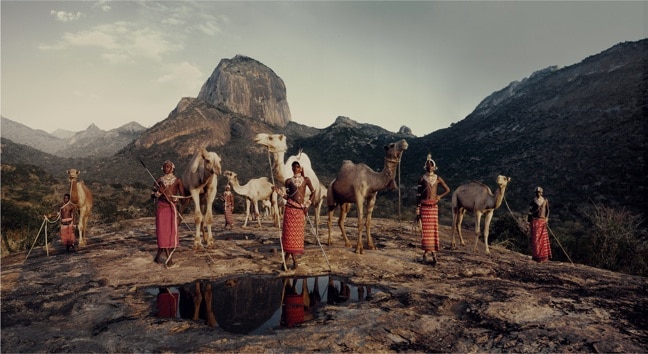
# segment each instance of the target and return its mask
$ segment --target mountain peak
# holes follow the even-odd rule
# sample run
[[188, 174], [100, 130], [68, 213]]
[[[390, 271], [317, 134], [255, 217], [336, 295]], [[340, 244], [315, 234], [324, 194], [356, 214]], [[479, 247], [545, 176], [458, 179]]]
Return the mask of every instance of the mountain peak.
[[215, 106], [222, 105], [230, 111], [248, 116], [276, 126], [285, 127], [291, 120], [291, 115], [287, 100], [285, 84], [281, 78], [269, 68], [258, 61], [242, 55], [238, 55], [231, 59], [222, 59], [211, 75], [201, 88], [197, 98]]

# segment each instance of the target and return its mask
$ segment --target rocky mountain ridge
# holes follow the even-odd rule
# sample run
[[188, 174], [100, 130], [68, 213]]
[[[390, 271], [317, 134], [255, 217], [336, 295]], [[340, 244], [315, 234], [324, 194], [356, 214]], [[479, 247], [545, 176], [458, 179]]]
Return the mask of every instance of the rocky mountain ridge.
[[11, 140], [15, 143], [25, 145], [56, 156], [67, 158], [81, 158], [94, 157], [99, 158], [112, 156], [147, 129], [136, 122], [130, 122], [120, 127], [106, 131], [102, 130], [93, 123], [83, 131], [73, 132], [60, 129], [51, 134], [41, 130], [36, 130], [2, 116], [1, 134], [3, 138]]

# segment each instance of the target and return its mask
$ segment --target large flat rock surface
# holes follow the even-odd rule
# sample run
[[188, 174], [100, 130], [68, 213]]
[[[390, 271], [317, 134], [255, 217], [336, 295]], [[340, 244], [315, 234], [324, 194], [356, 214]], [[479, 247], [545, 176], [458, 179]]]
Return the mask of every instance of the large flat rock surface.
[[[346, 219], [353, 247], [346, 247], [336, 226], [333, 232], [334, 245], [326, 246], [327, 231], [324, 223], [319, 228], [326, 259], [312, 234], [306, 236], [306, 249], [297, 270], [281, 271], [280, 230], [264, 220], [262, 228], [252, 227], [222, 231], [222, 221], [216, 216], [215, 248], [193, 248], [193, 223], [182, 225], [181, 246], [173, 256], [178, 267], [167, 268], [152, 261], [156, 251], [154, 218], [145, 218], [125, 221], [110, 225], [91, 225], [87, 247], [66, 254], [57, 238], [49, 244], [49, 257], [44, 247], [35, 247], [26, 260], [26, 252], [3, 257], [1, 273], [1, 352], [297, 352], [314, 351], [337, 352], [648, 352], [648, 279], [562, 262], [534, 263], [530, 257], [493, 245], [490, 256], [485, 254], [481, 242], [476, 253], [472, 252], [474, 239], [470, 236], [467, 246], [451, 251], [449, 227], [441, 225], [441, 250], [437, 266], [421, 263], [420, 237], [410, 222], [374, 218], [372, 228], [377, 250], [365, 249], [363, 254], [354, 253], [357, 237], [356, 218]], [[202, 319], [157, 317], [156, 292], [149, 289], [187, 286], [193, 292], [197, 282], [204, 292], [206, 283], [213, 285], [213, 297], [224, 296], [220, 284], [233, 290], [257, 283], [243, 281], [256, 276], [270, 281], [270, 286], [259, 288], [256, 300], [227, 297], [224, 305], [247, 317], [282, 309], [282, 300], [288, 297], [281, 286], [286, 279], [314, 278], [347, 282], [355, 292], [361, 288], [365, 294], [354, 301], [327, 303], [327, 295], [313, 301], [312, 319], [287, 329], [277, 320], [259, 334], [241, 334], [224, 329], [222, 325], [211, 327]], [[279, 282], [279, 294], [264, 291], [273, 288], [273, 278]], [[231, 316], [214, 310], [216, 319]], [[241, 215], [237, 215], [237, 226], [242, 224]]]

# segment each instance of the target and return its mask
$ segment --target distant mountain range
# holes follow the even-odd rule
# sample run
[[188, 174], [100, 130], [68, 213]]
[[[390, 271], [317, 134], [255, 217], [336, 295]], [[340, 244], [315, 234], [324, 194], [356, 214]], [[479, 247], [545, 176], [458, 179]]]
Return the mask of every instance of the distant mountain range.
[[85, 131], [75, 132], [59, 129], [50, 134], [42, 130], [36, 130], [2, 116], [1, 121], [2, 137], [9, 139], [16, 143], [25, 145], [57, 156], [69, 158], [84, 157], [105, 157], [113, 155], [147, 129], [134, 121], [117, 128], [105, 132], [92, 123]]
[[[453, 189], [470, 180], [481, 180], [494, 189], [496, 175], [512, 177], [505, 199], [514, 211], [525, 212], [535, 186], [541, 185], [552, 202], [554, 215], [570, 218], [592, 202], [625, 208], [642, 213], [648, 208], [646, 189], [648, 58], [648, 40], [622, 43], [565, 68], [551, 67], [541, 70], [486, 97], [469, 116], [447, 128], [419, 137], [409, 134], [408, 128], [394, 133], [372, 124], [360, 124], [347, 117], [338, 117], [330, 127], [318, 129], [291, 122], [281, 126], [232, 111], [226, 106], [188, 97], [182, 98], [166, 119], [147, 129], [135, 123], [104, 133], [93, 126], [68, 138], [58, 137], [36, 130], [20, 127], [6, 118], [2, 119], [2, 164], [26, 163], [39, 166], [57, 178], [63, 178], [62, 169], [75, 167], [85, 170], [85, 180], [107, 183], [152, 183], [138, 160], [158, 169], [162, 161], [172, 158], [181, 171], [197, 147], [206, 147], [222, 156], [223, 168], [237, 171], [242, 182], [255, 177], [270, 176], [267, 150], [253, 143], [253, 136], [260, 132], [286, 134], [291, 155], [301, 149], [309, 155], [321, 180], [327, 184], [334, 178], [343, 159], [362, 162], [377, 170], [383, 167], [383, 145], [405, 137], [411, 147], [404, 154], [400, 170], [401, 194], [405, 208], [414, 204], [416, 180], [422, 174], [425, 157], [429, 151], [440, 167], [439, 173]], [[393, 202], [399, 195], [385, 192], [384, 200]], [[441, 206], [448, 212], [449, 198]], [[26, 145], [47, 152], [32, 151]], [[33, 146], [40, 139], [43, 145]]]

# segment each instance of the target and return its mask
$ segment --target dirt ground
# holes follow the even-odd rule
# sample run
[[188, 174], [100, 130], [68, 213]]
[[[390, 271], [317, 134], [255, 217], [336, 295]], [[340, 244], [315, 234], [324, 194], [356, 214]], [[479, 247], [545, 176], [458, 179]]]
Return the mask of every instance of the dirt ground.
[[[222, 230], [222, 215], [215, 217], [215, 248], [192, 250], [194, 234], [183, 226], [180, 247], [173, 256], [178, 267], [167, 268], [152, 261], [156, 251], [154, 218], [143, 218], [112, 225], [91, 225], [87, 247], [67, 254], [57, 238], [49, 244], [49, 257], [44, 247], [35, 248], [26, 260], [26, 251], [1, 258], [1, 352], [402, 352], [648, 352], [648, 279], [563, 262], [535, 263], [527, 256], [494, 245], [489, 257], [480, 243], [477, 254], [472, 252], [473, 238], [457, 250], [450, 250], [450, 227], [441, 225], [441, 250], [437, 266], [421, 263], [420, 237], [410, 223], [374, 218], [373, 231], [377, 249], [359, 254], [345, 245], [336, 226], [333, 233], [334, 246], [323, 245], [323, 253], [313, 235], [307, 233], [305, 253], [297, 270], [281, 271], [280, 230], [265, 220], [262, 228], [253, 227]], [[206, 299], [207, 284], [212, 287], [213, 313], [218, 324], [211, 328], [204, 319], [158, 317], [157, 292], [150, 289], [174, 287], [194, 291], [196, 282]], [[290, 297], [284, 284], [315, 286], [302, 278], [321, 280], [329, 293], [320, 299], [311, 297], [310, 320], [287, 327], [277, 318], [266, 319], [273, 313], [283, 313], [282, 302]], [[270, 325], [260, 333], [233, 333], [224, 323], [225, 317], [238, 316], [251, 321], [260, 318]], [[330, 278], [344, 295], [343, 281], [358, 293], [356, 300], [326, 301], [334, 289], [325, 286]], [[348, 218], [347, 225], [353, 247], [357, 241], [356, 219]], [[326, 224], [320, 225], [320, 240], [325, 243], [327, 236]], [[237, 215], [237, 225], [242, 225], [242, 215]], [[248, 296], [256, 291], [261, 297]]]

